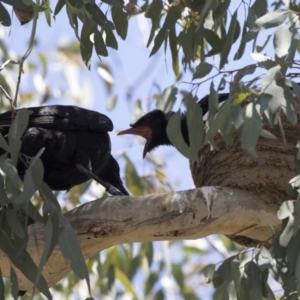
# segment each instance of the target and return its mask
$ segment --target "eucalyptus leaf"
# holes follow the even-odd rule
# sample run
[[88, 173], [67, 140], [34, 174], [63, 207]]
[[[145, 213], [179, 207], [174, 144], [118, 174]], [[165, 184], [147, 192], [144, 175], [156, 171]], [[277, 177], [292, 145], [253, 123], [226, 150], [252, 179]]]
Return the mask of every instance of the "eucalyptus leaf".
[[26, 171], [24, 178], [24, 187], [23, 192], [22, 192], [14, 199], [14, 203], [19, 204], [23, 204], [29, 201], [34, 194], [39, 188], [42, 182], [44, 174], [44, 170], [43, 165], [40, 159], [35, 160], [37, 161], [32, 160], [29, 167]]
[[5, 174], [6, 175], [10, 178], [11, 182], [16, 189], [19, 189], [20, 178], [19, 178], [17, 170], [15, 166], [13, 165], [11, 160], [9, 159], [3, 159], [1, 156], [0, 159], [0, 167]]
[[122, 283], [126, 290], [132, 294], [137, 300], [138, 298], [136, 294], [135, 290], [132, 284], [128, 278], [120, 269], [116, 268], [116, 273], [115, 271], [116, 276], [116, 280], [117, 279]]
[[275, 30], [274, 40], [274, 44], [276, 56], [279, 58], [281, 58], [288, 55], [290, 46], [291, 46], [292, 35], [290, 31], [286, 26], [287, 25], [283, 24]]
[[114, 6], [112, 8], [112, 18], [116, 28], [117, 33], [124, 41], [126, 37], [127, 35], [128, 27], [127, 12], [126, 14], [123, 10], [123, 8]]
[[8, 12], [1, 2], [0, 3], [0, 21], [1, 25], [6, 26], [11, 26], [11, 21], [10, 16]]
[[[19, 295], [18, 296], [19, 291], [18, 280], [16, 273], [13, 267], [11, 267], [10, 272], [11, 289], [11, 293], [14, 299], [15, 300], [17, 300]], [[1, 273], [0, 275], [1, 277]], [[1, 291], [1, 287], [0, 289]]]
[[64, 6], [65, 6], [66, 2], [65, 0], [58, 0], [54, 10], [54, 15], [58, 15], [58, 14]]
[[4, 277], [2, 276], [1, 267], [0, 269], [0, 300], [5, 300], [5, 288], [4, 284], [3, 280], [4, 282]]
[[285, 20], [289, 12], [286, 10], [277, 10], [266, 14], [255, 21], [254, 25], [251, 29], [252, 32], [256, 32], [264, 29], [268, 29], [282, 24]]
[[27, 127], [29, 119], [29, 111], [26, 109], [19, 109], [17, 113], [16, 117], [9, 130], [8, 138], [11, 152], [10, 151], [12, 163], [15, 167], [17, 164], [18, 159], [20, 148], [21, 150], [21, 140], [20, 140], [23, 134]]
[[108, 52], [104, 42], [104, 40], [101, 33], [97, 30], [96, 30], [94, 34], [94, 45], [97, 55], [102, 56], [108, 56]]
[[261, 132], [262, 127], [262, 123], [261, 118], [256, 109], [253, 103], [249, 103], [246, 107], [245, 114], [244, 124], [243, 124], [241, 140], [242, 144], [242, 148], [248, 150], [254, 149], [255, 147]]
[[192, 157], [197, 159], [195, 161], [199, 161], [198, 157], [198, 153], [200, 149], [203, 136], [204, 129], [203, 126], [203, 121], [202, 110], [198, 103], [191, 97], [187, 103], [187, 113], [186, 113], [188, 129], [190, 145], [190, 148], [192, 153]]
[[177, 78], [178, 78], [180, 74], [179, 69], [179, 62], [177, 44], [177, 39], [176, 35], [175, 26], [169, 31], [169, 42], [171, 53], [172, 59], [172, 63], [173, 71], [176, 77]]
[[43, 251], [40, 260], [38, 270], [36, 274], [35, 285], [39, 280], [41, 275], [44, 267], [54, 249], [57, 244], [59, 231], [59, 215], [55, 212], [50, 214], [44, 228], [44, 233], [45, 243]]
[[105, 30], [106, 36], [105, 42], [107, 47], [113, 48], [113, 49], [117, 50], [118, 48], [118, 44], [116, 39], [112, 31], [110, 30]]
[[226, 41], [224, 45], [223, 50], [221, 54], [221, 56], [219, 68], [220, 70], [223, 68], [227, 61], [228, 56], [232, 47], [234, 36], [236, 26], [237, 22], [237, 16], [238, 10], [236, 10], [231, 19], [230, 25], [228, 31], [227, 38], [226, 36]]
[[83, 23], [81, 34], [80, 41], [81, 39], [80, 46], [80, 50], [82, 58], [87, 67], [90, 69], [91, 59], [93, 47], [93, 44], [90, 39], [90, 35], [95, 32], [95, 27], [92, 27], [88, 25], [84, 24]]
[[184, 140], [184, 139], [181, 132], [181, 116], [180, 111], [175, 112], [170, 118], [168, 122], [167, 129], [167, 135], [171, 142], [182, 155], [195, 161], [197, 160], [197, 157], [193, 157], [193, 155], [189, 147]]
[[156, 103], [157, 110], [158, 109], [159, 109], [165, 112], [169, 112], [172, 108], [176, 100], [178, 91], [178, 88], [173, 86], [170, 86], [164, 90], [162, 96], [160, 96]]
[[[20, 261], [16, 255], [17, 251], [16, 251], [14, 242], [9, 238], [9, 229], [7, 225], [2, 223], [2, 228], [1, 226], [2, 231], [0, 235], [0, 246], [1, 250], [5, 253], [13, 264], [15, 266], [20, 270], [27, 279], [34, 283], [35, 279], [35, 275], [37, 271], [37, 267], [32, 259], [29, 254], [25, 251], [22, 252], [22, 260]], [[52, 299], [51, 295], [48, 288], [47, 283], [43, 276], [41, 276], [36, 286], [40, 292], [42, 292], [48, 299]]]
[[143, 189], [143, 185], [141, 179], [138, 174], [134, 165], [127, 155], [124, 154], [123, 156], [125, 160], [126, 164], [125, 169], [125, 179], [126, 185], [132, 194], [137, 195], [142, 195], [144, 194]]
[[145, 13], [145, 17], [151, 19], [152, 23], [151, 31], [148, 39], [147, 46], [148, 48], [151, 43], [155, 34], [155, 31], [158, 29], [159, 25], [159, 21], [161, 17], [161, 13], [163, 6], [162, 1], [160, 0], [155, 0], [157, 1], [152, 1], [149, 6], [147, 6]]
[[84, 259], [83, 255], [76, 236], [74, 231], [71, 225], [65, 219], [65, 224], [63, 229], [59, 237], [59, 245], [61, 250], [64, 257], [70, 261], [72, 269], [77, 276], [82, 279], [86, 279], [88, 287], [89, 293], [91, 293], [89, 275]]
[[210, 64], [205, 62], [201, 62], [196, 68], [196, 70], [194, 74], [193, 75], [193, 80], [197, 78], [202, 78], [206, 76], [206, 75], [210, 73], [213, 67], [214, 66]]
[[114, 109], [118, 101], [118, 95], [114, 94], [116, 95], [112, 95], [108, 100], [106, 107], [107, 110], [110, 111]]
[[0, 174], [0, 205], [5, 205], [9, 203], [4, 185], [4, 179], [1, 173]]
[[25, 237], [25, 234], [22, 226], [20, 222], [17, 217], [17, 212], [16, 210], [11, 208], [7, 208], [4, 213], [5, 213], [6, 220], [8, 224], [9, 224], [11, 228], [13, 233], [17, 235], [18, 237], [23, 238]]

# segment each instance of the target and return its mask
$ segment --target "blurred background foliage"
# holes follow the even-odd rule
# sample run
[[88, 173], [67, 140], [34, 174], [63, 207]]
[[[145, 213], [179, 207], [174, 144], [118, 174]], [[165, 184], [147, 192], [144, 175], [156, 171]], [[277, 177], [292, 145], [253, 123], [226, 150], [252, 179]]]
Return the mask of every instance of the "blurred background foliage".
[[[158, 0], [124, 3], [120, 0], [107, 0], [100, 2], [75, 0], [39, 1], [33, 6], [35, 10], [40, 11], [33, 51], [24, 64], [18, 100], [18, 107], [54, 104], [73, 104], [105, 112], [113, 121], [118, 130], [122, 127], [127, 128], [129, 123], [156, 106], [180, 109], [185, 96], [190, 93], [199, 98], [208, 93], [210, 81], [202, 84], [202, 78], [208, 75], [216, 79], [217, 90], [225, 89], [252, 94], [251, 85], [255, 85], [267, 70], [279, 63], [272, 43], [275, 29], [287, 19], [291, 28], [297, 30], [299, 5], [292, 1], [176, 1], [163, 2]], [[118, 245], [96, 255], [86, 261], [90, 279], [92, 296], [97, 299], [237, 299], [236, 280], [239, 276], [230, 271], [234, 264], [240, 271], [255, 257], [257, 249], [246, 249], [232, 242], [223, 236], [214, 236], [195, 241], [160, 242]], [[123, 179], [132, 195], [169, 192], [183, 188], [192, 188], [191, 176], [188, 170], [188, 162], [173, 151], [151, 153], [143, 162], [141, 156], [142, 139], [118, 138], [112, 133], [113, 152], [122, 168]], [[29, 11], [29, 19], [33, 12], [24, 3], [33, 5], [31, 1], [9, 0], [0, 2], [0, 31], [1, 65], [8, 60], [18, 60], [27, 50], [32, 21], [19, 29], [19, 23], [10, 5]], [[63, 213], [87, 201], [104, 196], [104, 190], [93, 181], [73, 188], [67, 193], [55, 193]], [[50, 289], [54, 299], [82, 299], [88, 297], [88, 288], [73, 272]], [[15, 94], [19, 65], [10, 63], [0, 70], [0, 85], [13, 98]], [[261, 272], [251, 274], [260, 278], [257, 289], [261, 292], [267, 281], [275, 294], [283, 295], [282, 287], [267, 275], [261, 278]], [[250, 31], [258, 18], [276, 9], [282, 9], [286, 12], [275, 16], [255, 31]], [[5, 299], [16, 298], [16, 285], [12, 274], [11, 279], [4, 279]], [[10, 103], [4, 93], [0, 93], [1, 111], [10, 110]], [[178, 91], [168, 99], [165, 88], [177, 83]], [[264, 52], [274, 58], [274, 64], [264, 65]], [[251, 64], [256, 64], [253, 72], [248, 69], [237, 71]], [[273, 28], [266, 33], [258, 38], [259, 30]], [[258, 54], [256, 61], [250, 58], [250, 51]], [[299, 43], [295, 43], [294, 56], [298, 55]], [[39, 207], [39, 200], [37, 195], [32, 201]], [[267, 295], [264, 299], [274, 299], [271, 292]], [[33, 299], [44, 299], [43, 295], [36, 295]], [[214, 277], [215, 266], [221, 267]], [[30, 299], [31, 295], [25, 295], [23, 299]], [[134, 52], [130, 43], [135, 46]]]

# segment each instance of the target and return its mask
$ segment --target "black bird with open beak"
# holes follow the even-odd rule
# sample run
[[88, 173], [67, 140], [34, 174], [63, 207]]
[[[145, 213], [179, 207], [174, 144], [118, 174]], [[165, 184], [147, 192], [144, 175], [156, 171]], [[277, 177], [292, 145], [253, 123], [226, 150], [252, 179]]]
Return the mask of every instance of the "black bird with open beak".
[[[167, 135], [167, 127], [170, 117], [175, 113], [172, 111], [165, 113], [160, 110], [153, 110], [142, 117], [133, 124], [130, 124], [131, 128], [122, 131], [118, 133], [118, 135], [129, 134], [138, 135], [146, 139], [146, 143], [144, 147], [143, 154], [143, 158], [145, 158], [146, 154], [156, 148], [165, 145], [169, 146], [173, 146], [169, 139]], [[186, 115], [181, 113], [181, 129], [182, 135], [186, 143], [189, 145], [188, 129]], [[204, 115], [208, 112], [209, 94], [201, 99], [198, 103], [202, 109]], [[229, 97], [229, 93], [218, 94], [218, 99], [219, 103], [226, 101]]]

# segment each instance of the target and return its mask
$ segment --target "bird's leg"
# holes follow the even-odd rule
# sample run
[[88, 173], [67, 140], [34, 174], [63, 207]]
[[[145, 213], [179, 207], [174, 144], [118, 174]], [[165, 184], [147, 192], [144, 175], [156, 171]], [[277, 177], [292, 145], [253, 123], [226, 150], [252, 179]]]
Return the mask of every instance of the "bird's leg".
[[105, 182], [98, 177], [93, 173], [86, 168], [80, 164], [76, 164], [76, 166], [77, 170], [83, 174], [99, 183], [103, 186], [105, 187], [106, 191], [112, 195], [117, 195], [115, 196], [121, 195], [125, 195], [122, 193], [117, 189], [113, 186], [106, 182]]

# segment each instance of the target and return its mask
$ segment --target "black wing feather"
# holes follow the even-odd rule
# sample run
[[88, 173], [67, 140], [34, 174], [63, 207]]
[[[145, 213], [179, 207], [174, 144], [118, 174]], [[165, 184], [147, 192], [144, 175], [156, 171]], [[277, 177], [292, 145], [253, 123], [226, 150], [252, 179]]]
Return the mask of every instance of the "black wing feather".
[[[54, 106], [34, 107], [28, 107], [30, 114], [28, 127], [39, 127], [49, 129], [56, 129], [70, 131], [74, 130], [79, 131], [84, 131], [89, 130], [95, 132], [113, 131], [113, 124], [111, 120], [106, 116], [98, 112], [89, 110], [75, 106], [70, 106], [52, 105]], [[12, 121], [11, 119], [12, 115], [11, 111], [9, 111], [4, 113], [0, 114], [0, 128], [6, 128], [11, 126]], [[15, 110], [16, 113], [19, 110]]]

